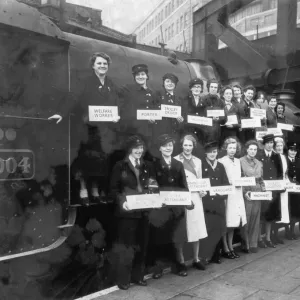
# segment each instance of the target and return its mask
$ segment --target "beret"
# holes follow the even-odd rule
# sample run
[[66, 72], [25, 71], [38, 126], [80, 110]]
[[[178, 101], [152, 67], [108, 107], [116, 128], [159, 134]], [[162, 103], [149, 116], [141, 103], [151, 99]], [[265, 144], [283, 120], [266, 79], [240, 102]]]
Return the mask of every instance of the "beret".
[[144, 72], [148, 74], [148, 66], [145, 64], [136, 64], [138, 65], [134, 65], [132, 68], [132, 73], [135, 74], [139, 73], [140, 72]]

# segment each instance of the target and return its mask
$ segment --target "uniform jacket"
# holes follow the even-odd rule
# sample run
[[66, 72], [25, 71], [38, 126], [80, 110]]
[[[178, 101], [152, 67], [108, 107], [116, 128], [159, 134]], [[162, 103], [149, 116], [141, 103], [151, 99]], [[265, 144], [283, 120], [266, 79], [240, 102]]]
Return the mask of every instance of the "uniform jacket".
[[277, 126], [277, 116], [275, 112], [274, 113], [270, 107], [269, 106], [266, 110], [266, 118], [267, 116], [266, 124], [268, 128], [276, 128]]
[[121, 90], [121, 94], [123, 99], [124, 105], [121, 111], [121, 118], [123, 121], [122, 123], [125, 127], [128, 132], [132, 134], [140, 134], [145, 137], [151, 137], [153, 132], [153, 125], [147, 120], [137, 120], [137, 110], [150, 110], [157, 109], [157, 97], [155, 93], [149, 88], [145, 89], [135, 83], [124, 86]]
[[[155, 138], [162, 134], [169, 134], [175, 136], [179, 135], [181, 131], [183, 128], [183, 122], [179, 123], [176, 118], [167, 118], [163, 117], [161, 121], [159, 119], [154, 125], [154, 134]], [[180, 106], [182, 107], [182, 99], [176, 95], [172, 95], [164, 90], [163, 92], [158, 92], [157, 95], [157, 109], [161, 109], [161, 104], [167, 105]], [[182, 117], [184, 112], [183, 108], [181, 109], [182, 113]]]
[[300, 160], [299, 158], [295, 158], [295, 161], [293, 162], [292, 163], [288, 157], [286, 157], [287, 161], [288, 168], [287, 169], [287, 174], [290, 181], [295, 183], [300, 184]]
[[110, 185], [110, 193], [115, 202], [115, 212], [118, 217], [127, 218], [138, 218], [142, 217], [143, 213], [139, 210], [133, 211], [126, 211], [123, 209], [123, 205], [126, 200], [126, 196], [129, 195], [144, 194], [149, 193], [148, 183], [150, 178], [155, 180], [155, 174], [152, 163], [142, 160], [141, 160], [139, 172], [139, 179], [142, 189], [141, 193], [138, 192], [138, 183], [136, 174], [133, 166], [128, 157], [123, 160], [118, 162], [117, 162], [113, 169], [111, 176]]
[[[211, 186], [224, 186], [229, 185], [228, 178], [224, 166], [219, 162], [217, 162], [217, 166], [213, 171], [213, 169], [206, 159], [203, 159], [202, 164], [202, 178], [210, 178]], [[225, 200], [228, 196], [220, 195], [210, 196], [210, 192], [202, 198], [204, 209], [205, 211], [223, 216], [225, 216]]]
[[257, 159], [261, 161], [263, 165], [263, 179], [266, 180], [280, 180], [284, 178], [282, 164], [280, 156], [273, 151], [272, 151], [270, 160], [267, 158], [264, 150], [263, 150], [258, 153], [257, 158]]
[[239, 110], [235, 103], [232, 103], [232, 104], [229, 110], [228, 109], [225, 103], [225, 107], [224, 109], [225, 113], [225, 123], [227, 122], [228, 118], [228, 116], [232, 115], [236, 115], [237, 117], [237, 124], [234, 124], [232, 128], [228, 128], [226, 125], [222, 126], [221, 130], [222, 132], [222, 140], [225, 140], [227, 137], [232, 136], [237, 136], [238, 134], [238, 130], [240, 126], [240, 121]]

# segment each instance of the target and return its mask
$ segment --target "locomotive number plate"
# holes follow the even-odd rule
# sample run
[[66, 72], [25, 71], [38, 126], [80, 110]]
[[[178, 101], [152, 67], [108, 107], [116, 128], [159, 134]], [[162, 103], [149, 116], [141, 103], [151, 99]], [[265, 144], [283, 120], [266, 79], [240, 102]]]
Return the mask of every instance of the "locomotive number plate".
[[0, 149], [0, 181], [15, 180], [29, 180], [34, 177], [35, 169], [35, 163], [34, 154], [31, 150], [23, 149]]

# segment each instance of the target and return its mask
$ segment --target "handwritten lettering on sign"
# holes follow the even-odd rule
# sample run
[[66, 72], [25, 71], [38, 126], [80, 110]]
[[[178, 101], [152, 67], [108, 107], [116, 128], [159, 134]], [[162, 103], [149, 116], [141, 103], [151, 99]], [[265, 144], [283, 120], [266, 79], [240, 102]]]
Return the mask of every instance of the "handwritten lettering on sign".
[[250, 109], [250, 117], [253, 118], [257, 118], [262, 119], [266, 118], [266, 111], [265, 109], [251, 108]]
[[132, 195], [126, 196], [127, 203], [130, 210], [141, 209], [159, 208], [162, 207], [162, 201], [159, 194], [141, 194], [137, 195]]
[[272, 192], [251, 192], [250, 195], [250, 199], [253, 200], [272, 200]]
[[281, 129], [279, 128], [268, 128], [267, 130], [268, 134], [273, 134], [275, 136], [282, 136], [283, 134]]
[[207, 110], [207, 117], [220, 117], [225, 116], [224, 110]]
[[161, 191], [160, 194], [162, 201], [165, 205], [172, 205], [170, 206], [177, 205], [191, 205], [191, 196], [190, 192], [186, 192], [168, 191]]
[[278, 123], [277, 126], [278, 129], [289, 131], [293, 131], [294, 130], [294, 126], [291, 124]]
[[198, 179], [194, 181], [188, 181], [187, 184], [188, 182], [189, 191], [192, 192], [206, 191], [210, 190], [211, 186], [210, 183], [210, 179], [208, 178], [204, 178], [206, 179]]
[[254, 186], [256, 185], [255, 178], [253, 177], [243, 177], [239, 178], [233, 179], [233, 185], [236, 186]]
[[193, 124], [203, 125], [208, 126], [212, 126], [212, 118], [200, 117], [198, 116], [188, 115], [187, 122]]
[[241, 119], [241, 124], [242, 128], [254, 128], [261, 127], [261, 119], [257, 118], [253, 118], [249, 119]]
[[210, 191], [210, 195], [212, 196], [217, 194], [221, 195], [225, 195], [234, 194], [235, 192], [235, 186], [231, 185], [227, 186], [215, 186], [211, 187]]
[[256, 139], [259, 140], [263, 140], [263, 136], [267, 135], [269, 133], [266, 131], [257, 131], [256, 134]]
[[269, 191], [284, 190], [286, 188], [286, 184], [284, 180], [264, 180], [266, 190]]
[[296, 185], [295, 183], [288, 183], [286, 186], [286, 191], [290, 193], [300, 193], [300, 185]]
[[151, 119], [156, 120], [162, 120], [161, 110], [137, 110], [137, 120], [149, 120]]
[[113, 121], [119, 119], [118, 112], [118, 107], [116, 106], [89, 106], [89, 121], [93, 122], [108, 122]]
[[161, 107], [161, 113], [162, 117], [171, 118], [177, 118], [181, 116], [181, 107], [179, 106], [170, 105], [166, 105], [162, 104]]

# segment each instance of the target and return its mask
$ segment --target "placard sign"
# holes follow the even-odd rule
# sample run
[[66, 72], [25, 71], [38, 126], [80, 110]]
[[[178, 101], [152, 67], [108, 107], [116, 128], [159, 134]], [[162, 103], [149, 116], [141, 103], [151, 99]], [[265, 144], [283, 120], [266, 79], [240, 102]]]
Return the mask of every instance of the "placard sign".
[[277, 126], [277, 128], [282, 129], [280, 130], [292, 131], [294, 130], [294, 126], [292, 124], [278, 123]]
[[141, 194], [137, 195], [132, 195], [126, 196], [127, 203], [130, 210], [141, 209], [158, 208], [162, 207], [162, 200], [159, 194]]
[[161, 191], [160, 194], [161, 200], [163, 204], [168, 205], [174, 206], [178, 205], [182, 206], [191, 205], [191, 196], [190, 192], [169, 191]]
[[275, 136], [282, 136], [283, 134], [281, 129], [279, 128], [268, 128], [267, 130], [268, 134], [273, 134]]
[[242, 128], [254, 128], [261, 127], [261, 119], [257, 118], [253, 118], [249, 119], [241, 119], [241, 124]]
[[295, 183], [288, 183], [286, 187], [286, 191], [292, 193], [300, 193], [300, 185], [296, 185]]
[[234, 194], [235, 192], [235, 186], [231, 185], [227, 186], [215, 186], [211, 187], [210, 191], [210, 195], [212, 196], [217, 194], [221, 195], [225, 195]]
[[192, 192], [206, 191], [210, 190], [211, 185], [210, 184], [210, 179], [208, 178], [204, 178], [206, 179], [199, 179], [192, 181], [188, 181], [187, 184], [188, 182], [189, 191]]
[[256, 184], [255, 177], [243, 177], [239, 178], [233, 179], [233, 185], [236, 186], [255, 186]]
[[148, 120], [152, 119], [153, 120], [162, 120], [161, 111], [162, 110], [137, 110], [137, 120]]
[[177, 118], [181, 116], [181, 107], [179, 106], [170, 105], [166, 105], [162, 104], [161, 107], [161, 113], [162, 117], [171, 118]]
[[198, 116], [188, 115], [187, 120], [188, 123], [197, 124], [199, 125], [212, 126], [212, 118], [200, 117]]
[[263, 136], [267, 135], [269, 133], [266, 131], [257, 131], [256, 134], [256, 139], [259, 140], [263, 140]]
[[89, 113], [89, 121], [94, 122], [111, 122], [116, 120], [119, 119], [118, 112], [118, 107], [116, 106], [90, 106], [88, 107]]
[[250, 192], [250, 199], [253, 200], [272, 200], [272, 192]]
[[207, 110], [207, 117], [221, 117], [225, 116], [225, 114], [224, 110]]
[[264, 180], [266, 190], [269, 191], [273, 191], [284, 190], [286, 188], [286, 184], [284, 180]]
[[266, 117], [266, 111], [265, 109], [251, 108], [250, 109], [250, 117], [253, 118], [265, 119]]
[[231, 125], [238, 124], [238, 120], [236, 115], [228, 115], [227, 117], [227, 121], [225, 125]]

